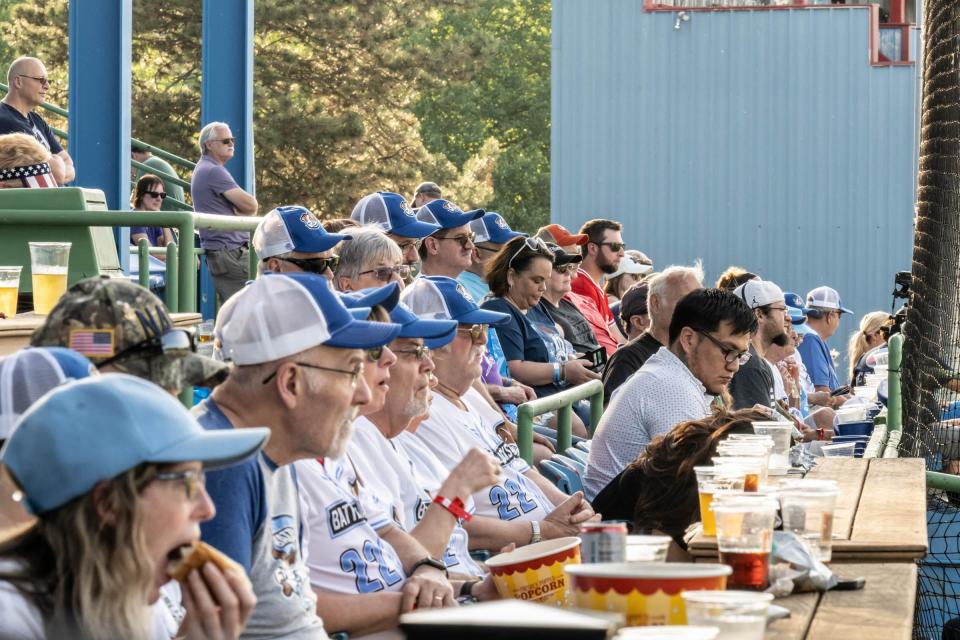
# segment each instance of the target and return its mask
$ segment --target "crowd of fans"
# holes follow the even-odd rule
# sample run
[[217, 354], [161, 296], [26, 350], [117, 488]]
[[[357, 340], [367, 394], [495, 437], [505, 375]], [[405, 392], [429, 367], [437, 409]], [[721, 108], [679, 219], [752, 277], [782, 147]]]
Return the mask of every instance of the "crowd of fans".
[[[417, 186], [410, 204], [400, 193], [375, 192], [360, 198], [349, 217], [324, 222], [302, 206], [280, 206], [263, 215], [249, 247], [246, 234], [206, 231], [199, 237], [223, 304], [214, 324], [215, 359], [197, 355], [192, 330], [177, 327], [157, 296], [128, 281], [94, 277], [72, 285], [32, 337], [31, 347], [0, 360], [0, 459], [5, 473], [0, 489], [0, 638], [326, 637], [326, 632], [348, 632], [351, 637], [394, 638], [402, 612], [497, 598], [482, 561], [484, 553], [579, 533], [582, 523], [603, 517], [629, 519], [638, 529], [667, 533], [682, 551], [686, 528], [698, 518], [694, 467], [710, 459], [720, 438], [776, 411], [794, 422], [807, 440], [828, 438], [834, 409], [849, 399], [826, 343], [846, 310], [834, 288], [819, 285], [803, 298], [738, 267], [728, 269], [713, 288], [705, 288], [701, 264], [660, 268], [643, 252], [626, 249], [618, 220], [589, 219], [576, 234], [554, 223], [530, 236], [514, 231], [500, 213], [459, 208], [430, 181]], [[516, 442], [516, 405], [592, 380], [602, 380], [609, 406], [596, 426], [585, 407], [575, 406], [574, 433], [593, 434], [582, 492], [566, 495], [520, 457]], [[228, 125], [212, 122], [199, 135], [201, 158], [190, 185], [197, 210], [228, 215], [255, 215], [260, 205], [222, 167], [234, 150]], [[850, 343], [851, 377], [861, 374], [863, 357], [886, 340], [889, 315], [867, 314]], [[235, 565], [205, 564], [178, 581], [170, 577], [198, 538], [226, 554]], [[132, 201], [139, 210], [159, 210], [170, 185], [147, 173], [138, 180]], [[43, 69], [11, 67], [20, 91], [47, 86]], [[209, 387], [212, 393], [189, 412], [174, 397], [190, 385]], [[553, 454], [551, 439], [537, 435], [534, 454], [538, 461]], [[247, 254], [252, 247], [259, 259], [258, 278], [247, 283]], [[171, 241], [164, 231], [137, 230], [155, 244]]]

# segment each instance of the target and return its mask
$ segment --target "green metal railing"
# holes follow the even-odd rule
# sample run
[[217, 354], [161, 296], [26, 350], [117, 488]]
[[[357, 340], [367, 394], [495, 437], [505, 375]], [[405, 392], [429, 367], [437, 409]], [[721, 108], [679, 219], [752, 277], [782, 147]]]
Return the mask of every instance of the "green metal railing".
[[591, 434], [598, 424], [603, 412], [603, 384], [599, 379], [588, 382], [552, 395], [525, 403], [518, 407], [518, 445], [521, 457], [529, 464], [533, 465], [533, 417], [557, 410], [557, 449], [560, 454], [571, 446], [572, 403], [589, 398], [591, 407]]
[[[103, 227], [144, 226], [159, 226], [177, 229], [186, 246], [169, 245], [166, 249], [168, 288], [172, 286], [176, 293], [170, 311], [192, 312], [196, 310], [197, 257], [200, 253], [191, 244], [196, 229], [214, 229], [230, 231], [245, 231], [252, 234], [259, 223], [259, 217], [244, 217], [184, 212], [161, 211], [155, 212], [117, 211], [94, 212], [86, 211], [11, 211], [0, 211], [0, 225], [98, 226]], [[251, 266], [255, 268], [256, 258], [251, 249]], [[180, 260], [177, 253], [182, 251], [184, 255]]]

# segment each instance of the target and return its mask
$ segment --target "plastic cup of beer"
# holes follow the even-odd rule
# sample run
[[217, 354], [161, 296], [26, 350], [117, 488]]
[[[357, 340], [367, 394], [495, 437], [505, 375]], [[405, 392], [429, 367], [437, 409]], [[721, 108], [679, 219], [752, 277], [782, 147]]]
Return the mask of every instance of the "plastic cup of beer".
[[755, 493], [760, 491], [760, 486], [766, 486], [769, 460], [769, 455], [748, 455], [742, 454], [734, 455], [724, 453], [711, 459], [715, 467], [730, 465], [743, 468], [745, 475], [743, 491], [749, 493]]
[[836, 482], [828, 480], [803, 480], [783, 486], [780, 491], [781, 511], [784, 530], [793, 532], [807, 543], [814, 557], [824, 562], [831, 561], [834, 516], [838, 491]]
[[769, 436], [773, 442], [769, 466], [775, 469], [789, 469], [789, 452], [792, 445], [792, 437], [794, 428], [792, 423], [768, 421], [758, 421], [752, 423], [754, 430], [757, 435]]
[[32, 282], [35, 314], [47, 315], [66, 290], [70, 248], [71, 242], [29, 242], [31, 258]]
[[773, 498], [766, 496], [736, 495], [721, 495], [714, 502], [712, 506], [716, 521], [720, 562], [731, 567], [734, 573], [728, 578], [728, 586], [732, 588], [761, 591], [767, 588], [773, 526], [779, 503]]
[[762, 640], [765, 632], [768, 607], [773, 598], [772, 594], [746, 591], [728, 590], [726, 591], [683, 591], [682, 596], [685, 606], [688, 624], [695, 625], [715, 626], [720, 630], [716, 640]]
[[746, 473], [746, 469], [733, 465], [726, 465], [722, 467], [714, 466], [703, 466], [694, 468], [697, 478], [700, 510], [701, 514], [702, 531], [705, 536], [716, 536], [715, 522], [711, 508], [713, 497], [720, 492], [729, 491], [743, 492]]
[[0, 312], [7, 318], [11, 318], [15, 316], [16, 312], [20, 278], [22, 270], [22, 266], [0, 266]]

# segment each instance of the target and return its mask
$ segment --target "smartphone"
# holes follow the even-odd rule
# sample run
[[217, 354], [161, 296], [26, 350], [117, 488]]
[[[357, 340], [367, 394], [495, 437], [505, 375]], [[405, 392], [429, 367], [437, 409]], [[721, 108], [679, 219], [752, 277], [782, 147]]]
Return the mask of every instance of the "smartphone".
[[605, 348], [601, 346], [597, 349], [584, 354], [583, 358], [591, 362], [591, 368], [597, 369], [605, 366], [608, 358], [607, 353]]
[[851, 387], [848, 385], [844, 385], [830, 392], [830, 397], [834, 397], [842, 395], [847, 395], [851, 393]]

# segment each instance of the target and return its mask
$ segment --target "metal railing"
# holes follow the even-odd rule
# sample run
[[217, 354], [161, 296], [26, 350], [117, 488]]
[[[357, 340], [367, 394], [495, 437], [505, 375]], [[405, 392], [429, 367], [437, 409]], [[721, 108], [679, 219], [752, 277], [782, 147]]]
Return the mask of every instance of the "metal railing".
[[599, 379], [588, 382], [546, 397], [527, 402], [519, 406], [517, 424], [519, 453], [528, 464], [533, 464], [533, 417], [557, 410], [557, 449], [560, 454], [572, 445], [572, 406], [574, 402], [589, 398], [591, 409], [591, 422], [590, 431], [591, 435], [598, 424], [603, 412], [603, 384]]
[[[230, 231], [245, 231], [252, 234], [258, 225], [260, 217], [243, 217], [187, 212], [160, 211], [156, 212], [120, 211], [20, 211], [0, 211], [0, 225], [32, 225], [100, 227], [149, 226], [171, 227], [178, 230], [178, 235], [185, 244], [181, 246], [169, 245], [166, 249], [169, 262], [172, 252], [173, 262], [167, 264], [168, 287], [173, 287], [176, 296], [171, 298], [170, 312], [192, 312], [196, 310], [197, 256], [201, 253], [192, 246], [195, 229], [214, 229]], [[255, 268], [256, 258], [251, 250], [250, 268]], [[178, 260], [178, 252], [185, 254]]]

